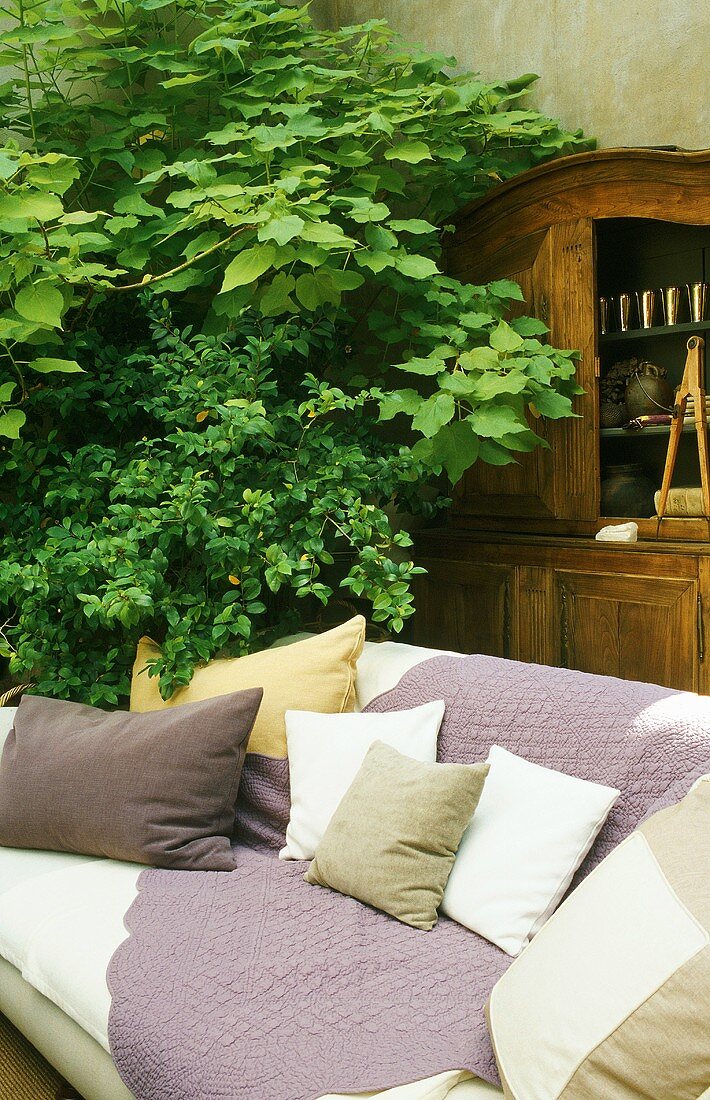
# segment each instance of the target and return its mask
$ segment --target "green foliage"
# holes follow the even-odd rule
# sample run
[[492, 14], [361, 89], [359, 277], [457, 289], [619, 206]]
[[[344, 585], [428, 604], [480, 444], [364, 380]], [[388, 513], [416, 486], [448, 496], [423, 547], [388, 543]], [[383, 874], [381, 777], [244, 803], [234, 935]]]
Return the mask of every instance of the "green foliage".
[[298, 604], [328, 603], [336, 590], [372, 603], [371, 617], [398, 632], [413, 609], [410, 581], [419, 570], [405, 554], [412, 541], [405, 532], [394, 532], [384, 508], [394, 496], [413, 507], [424, 470], [409, 449], [379, 442], [372, 432], [367, 393], [349, 394], [311, 374], [310, 365], [340, 354], [332, 323], [322, 319], [306, 334], [299, 326], [252, 316], [243, 319], [239, 337], [194, 336], [176, 331], [163, 307], [154, 315], [152, 351], [140, 350], [122, 361], [120, 350], [77, 339], [75, 353], [94, 365], [72, 389], [39, 391], [32, 397], [33, 419], [60, 422], [66, 403], [81, 419], [70, 443], [66, 431], [50, 430], [46, 439], [26, 440], [14, 448], [6, 470], [14, 485], [13, 501], [0, 504], [0, 525], [14, 533], [4, 540], [0, 590], [17, 607], [17, 618], [8, 635], [15, 649], [12, 666], [18, 674], [35, 676], [40, 693], [72, 697], [95, 704], [115, 704], [126, 695], [136, 639], [145, 631], [163, 641], [163, 658], [154, 668], [165, 696], [190, 680], [196, 662], [220, 653], [241, 654], [298, 625]]
[[515, 460], [515, 454], [549, 444], [530, 427], [530, 419], [540, 415], [554, 419], [572, 415], [572, 396], [581, 392], [574, 379], [577, 352], [559, 351], [541, 340], [548, 329], [534, 318], [503, 319], [511, 300], [523, 299], [517, 285], [504, 279], [485, 286], [464, 285], [441, 276], [423, 285], [419, 301], [410, 293], [410, 308], [400, 311], [395, 319], [377, 312], [370, 321], [391, 345], [408, 347], [408, 358], [394, 366], [416, 381], [418, 377], [431, 380], [426, 392], [410, 388], [380, 391], [380, 420], [389, 420], [403, 412], [423, 438], [414, 445], [413, 454], [427, 466], [444, 469], [453, 485], [476, 460], [502, 466]]
[[[452, 59], [407, 50], [380, 20], [337, 31], [317, 31], [304, 8], [270, 0], [54, 0], [6, 0], [0, 58], [10, 75], [0, 91], [7, 143], [0, 150], [0, 437], [4, 460], [0, 485], [0, 599], [9, 620], [0, 630], [0, 654], [13, 651], [13, 671], [37, 679], [40, 691], [111, 704], [125, 695], [135, 640], [146, 630], [165, 644], [157, 672], [165, 696], [189, 678], [196, 662], [220, 652], [241, 653], [296, 624], [298, 608], [329, 600], [339, 588], [372, 604], [374, 618], [397, 631], [412, 612], [407, 534], [394, 534], [387, 515], [397, 504], [416, 510], [423, 480], [444, 470], [453, 482], [475, 461], [503, 463], [541, 443], [527, 416], [570, 416], [575, 356], [543, 343], [544, 328], [531, 318], [505, 319], [521, 292], [509, 281], [471, 288], [441, 274], [442, 227], [453, 210], [516, 172], [589, 143], [524, 105], [531, 76], [503, 83], [452, 72]], [[375, 424], [403, 413], [420, 439], [413, 449], [384, 442]], [[406, 388], [392, 389], [395, 368], [406, 376]]]
[[[386, 371], [402, 326], [380, 323], [382, 311], [396, 321], [401, 311], [429, 358], [443, 338], [459, 353], [479, 345], [489, 330], [458, 323], [472, 299], [469, 290], [439, 276], [440, 226], [451, 211], [497, 182], [550, 156], [583, 147], [583, 140], [520, 103], [534, 77], [487, 83], [472, 74], [449, 75], [453, 59], [406, 50], [381, 20], [331, 33], [314, 29], [305, 7], [285, 7], [273, 0], [220, 0], [209, 4], [183, 0], [53, 0], [35, 5], [9, 0], [5, 10], [11, 26], [0, 35], [0, 62], [17, 67], [0, 94], [8, 126], [29, 149], [8, 145], [0, 154], [0, 357], [16, 388], [0, 404], [0, 434], [16, 437], [34, 372], [66, 372], [77, 367], [54, 353], [65, 331], [90, 324], [94, 310], [117, 293], [159, 282], [161, 291], [183, 296], [191, 322], [207, 332], [229, 331], [248, 303], [266, 317], [327, 315], [350, 327], [349, 301], [357, 301], [370, 333], [357, 324], [351, 338], [371, 375]], [[434, 441], [421, 450], [440, 469], [439, 439], [429, 430], [451, 405], [440, 396], [434, 421], [423, 412], [412, 425]], [[537, 370], [537, 384], [568, 397], [571, 390], [561, 372]], [[446, 354], [440, 371], [461, 370], [461, 358]], [[539, 348], [522, 346], [516, 359], [539, 357]], [[513, 405], [519, 434], [525, 394]], [[558, 416], [570, 411], [569, 401], [557, 401]], [[478, 404], [504, 400], [479, 393]], [[506, 431], [498, 445], [511, 454]], [[486, 370], [507, 370], [491, 360]]]

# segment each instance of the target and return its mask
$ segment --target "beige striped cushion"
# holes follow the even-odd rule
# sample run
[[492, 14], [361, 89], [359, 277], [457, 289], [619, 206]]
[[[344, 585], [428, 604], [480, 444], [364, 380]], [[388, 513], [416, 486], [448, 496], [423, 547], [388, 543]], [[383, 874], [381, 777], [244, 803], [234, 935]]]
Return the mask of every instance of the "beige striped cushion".
[[600, 864], [569, 898], [495, 986], [489, 1005], [489, 1023], [506, 1096], [515, 1100], [587, 1100], [591, 1098], [696, 1100], [710, 1090], [710, 776], [703, 778], [681, 802], [652, 816]]

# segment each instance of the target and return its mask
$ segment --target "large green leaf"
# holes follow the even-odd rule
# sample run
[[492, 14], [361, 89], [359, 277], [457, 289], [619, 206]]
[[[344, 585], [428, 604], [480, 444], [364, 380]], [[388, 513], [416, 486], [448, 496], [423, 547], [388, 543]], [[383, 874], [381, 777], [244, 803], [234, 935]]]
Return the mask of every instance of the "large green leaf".
[[379, 421], [386, 421], [390, 420], [400, 413], [414, 415], [425, 399], [415, 389], [401, 389], [384, 393], [380, 401]]
[[296, 285], [295, 277], [282, 272], [277, 274], [270, 285], [266, 289], [261, 298], [259, 307], [264, 316], [275, 316], [288, 311], [294, 313], [298, 312], [296, 304], [290, 296]]
[[131, 214], [135, 215], [164, 217], [164, 212], [162, 208], [149, 204], [139, 191], [131, 191], [126, 195], [118, 199], [114, 204], [114, 210], [119, 214]]
[[355, 271], [349, 270], [343, 270], [336, 268], [328, 268], [328, 277], [331, 282], [340, 291], [356, 289], [363, 285], [365, 281], [364, 277]]
[[63, 209], [61, 201], [54, 194], [38, 194], [17, 192], [10, 194], [6, 194], [0, 197], [0, 219], [36, 219], [43, 222], [52, 221], [62, 216]]
[[395, 266], [395, 258], [389, 251], [360, 251], [355, 254], [355, 259], [358, 265], [365, 267], [377, 274], [384, 270]]
[[479, 455], [480, 460], [488, 464], [498, 466], [502, 466], [510, 464], [516, 461], [513, 455], [503, 446], [500, 443], [490, 439], [482, 439], [480, 442]]
[[474, 348], [461, 354], [459, 361], [461, 366], [466, 370], [474, 371], [480, 371], [497, 370], [500, 366], [500, 360], [498, 352], [494, 349], [490, 347], [483, 346]]
[[529, 430], [528, 425], [517, 416], [513, 409], [506, 405], [482, 405], [471, 414], [470, 419], [473, 429], [477, 435], [486, 438], [496, 439], [505, 435]]
[[468, 420], [454, 422], [443, 426], [432, 439], [432, 457], [435, 463], [444, 467], [452, 484], [457, 484], [464, 472], [477, 460], [479, 453], [479, 439]]
[[389, 221], [389, 225], [392, 230], [396, 232], [407, 232], [413, 234], [427, 234], [438, 231], [437, 227], [422, 219], [409, 219], [399, 220], [395, 219]]
[[339, 290], [335, 285], [330, 272], [325, 270], [320, 270], [313, 274], [307, 273], [301, 275], [295, 283], [296, 295], [299, 301], [309, 310], [316, 310], [319, 306], [330, 303], [335, 305], [339, 304], [341, 295]]
[[431, 438], [446, 424], [453, 418], [455, 411], [455, 401], [452, 395], [439, 392], [423, 401], [413, 418], [412, 425], [415, 430], [419, 431], [426, 437]]
[[41, 373], [49, 373], [53, 372], [62, 373], [84, 373], [83, 369], [75, 360], [67, 360], [55, 358], [41, 357], [32, 361], [28, 364], [30, 368]]
[[26, 422], [26, 418], [25, 414], [22, 410], [12, 409], [0, 415], [0, 436], [12, 439], [18, 439], [20, 430]]
[[284, 215], [272, 219], [259, 228], [258, 237], [260, 241], [274, 240], [279, 245], [284, 245], [299, 235], [305, 224], [304, 220], [296, 214]]
[[220, 293], [224, 293], [237, 287], [246, 285], [253, 282], [266, 272], [273, 264], [276, 254], [276, 246], [269, 244], [263, 244], [242, 250], [228, 266], [225, 271]]
[[431, 160], [432, 158], [429, 146], [424, 141], [406, 140], [399, 143], [385, 152], [385, 158], [390, 161], [397, 160], [406, 162], [412, 164], [417, 164], [424, 160]]
[[458, 318], [459, 323], [466, 328], [474, 330], [482, 328], [491, 323], [494, 319], [492, 315], [488, 313], [473, 311], [468, 311], [461, 314]]
[[506, 373], [487, 372], [477, 377], [473, 382], [471, 393], [472, 398], [477, 401], [486, 401], [502, 394], [516, 394], [522, 392], [528, 384], [528, 379], [519, 371], [513, 370]]
[[341, 227], [335, 224], [327, 222], [312, 222], [306, 224], [300, 234], [301, 238], [306, 241], [327, 246], [350, 244], [355, 243], [346, 237]]
[[444, 360], [440, 358], [430, 358], [412, 357], [409, 361], [396, 364], [397, 369], [403, 370], [409, 373], [425, 376], [433, 376], [439, 373], [444, 366]]
[[491, 294], [500, 298], [518, 301], [525, 301], [524, 296], [519, 285], [511, 280], [504, 279], [494, 281], [489, 284], [488, 289]]
[[504, 321], [500, 321], [497, 327], [490, 335], [490, 344], [497, 351], [503, 353], [511, 353], [520, 349], [523, 344], [523, 338], [508, 324]]
[[0, 403], [4, 404], [10, 401], [16, 388], [16, 383], [11, 382], [0, 385]]
[[535, 395], [533, 399], [534, 406], [539, 413], [546, 417], [553, 419], [557, 419], [571, 416], [573, 412], [571, 400], [567, 397], [551, 389], [540, 389]]
[[514, 319], [511, 323], [516, 332], [525, 337], [537, 336], [546, 334], [549, 330], [547, 326], [537, 318], [524, 316]]
[[368, 224], [365, 230], [365, 239], [373, 251], [388, 251], [398, 246], [398, 239], [395, 234], [388, 229], [380, 225], [372, 224]]
[[444, 372], [438, 376], [437, 383], [440, 389], [463, 399], [468, 399], [475, 392], [476, 378], [462, 371], [456, 371], [452, 373]]
[[16, 296], [14, 305], [18, 314], [27, 320], [52, 327], [61, 327], [64, 300], [60, 291], [47, 281], [41, 281], [22, 289]]
[[404, 275], [414, 279], [426, 279], [438, 274], [439, 270], [437, 264], [429, 258], [421, 255], [410, 255], [401, 257], [396, 260], [396, 268]]

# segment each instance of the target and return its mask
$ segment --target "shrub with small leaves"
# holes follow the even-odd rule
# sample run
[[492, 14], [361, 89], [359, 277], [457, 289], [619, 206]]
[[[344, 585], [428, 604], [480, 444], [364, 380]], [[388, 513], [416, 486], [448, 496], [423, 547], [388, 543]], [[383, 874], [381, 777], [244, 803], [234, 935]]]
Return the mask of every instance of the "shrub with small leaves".
[[[305, 331], [290, 323], [245, 315], [238, 337], [192, 335], [175, 329], [162, 305], [152, 317], [153, 348], [121, 359], [115, 349], [75, 346], [76, 357], [90, 356], [95, 368], [77, 387], [36, 392], [31, 403], [35, 417], [51, 423], [67, 398], [93, 412], [93, 421], [79, 428], [71, 445], [59, 431], [17, 443], [5, 470], [15, 483], [12, 503], [0, 503], [0, 526], [13, 532], [3, 540], [0, 591], [18, 610], [7, 636], [14, 650], [11, 666], [18, 675], [35, 678], [40, 693], [72, 697], [95, 704], [115, 704], [125, 697], [136, 638], [147, 631], [161, 640], [164, 654], [154, 669], [165, 696], [190, 680], [195, 664], [221, 653], [240, 655], [299, 625], [299, 603], [328, 603], [337, 590], [371, 604], [371, 618], [398, 633], [413, 610], [410, 581], [419, 570], [408, 557], [409, 535], [393, 529], [385, 507], [395, 499], [421, 511], [417, 490], [425, 471], [408, 448], [384, 443], [372, 431], [368, 392], [350, 393], [315, 376], [308, 365], [339, 354], [333, 325], [325, 320]], [[145, 436], [124, 438], [124, 427], [139, 419]], [[116, 404], [105, 400], [105, 385], [117, 387]]]

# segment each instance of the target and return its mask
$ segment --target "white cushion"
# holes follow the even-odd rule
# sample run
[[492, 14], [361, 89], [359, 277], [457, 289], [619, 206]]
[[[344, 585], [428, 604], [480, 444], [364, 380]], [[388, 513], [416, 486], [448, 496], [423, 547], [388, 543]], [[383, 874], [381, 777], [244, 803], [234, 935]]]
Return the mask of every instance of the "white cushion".
[[498, 746], [492, 746], [488, 758], [491, 767], [476, 812], [463, 837], [444, 894], [441, 911], [459, 923], [485, 937], [510, 955], [516, 956], [557, 907], [620, 793], [614, 788], [582, 780], [526, 761]]
[[426, 648], [397, 642], [386, 641], [377, 643], [365, 642], [362, 652], [356, 664], [356, 683], [357, 709], [362, 710], [376, 697], [392, 689], [397, 685], [404, 674], [417, 665], [434, 657], [445, 655], [459, 657], [463, 655], [449, 651]]
[[17, 707], [0, 707], [0, 754], [1, 754], [4, 744], [13, 725]]
[[438, 734], [445, 708], [444, 701], [434, 701], [404, 712], [327, 714], [287, 710], [285, 717], [291, 791], [291, 808], [285, 846], [280, 853], [280, 858], [310, 860], [343, 796], [355, 777], [371, 744], [378, 740], [417, 760], [435, 763]]

